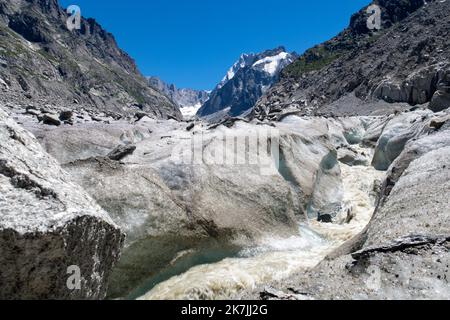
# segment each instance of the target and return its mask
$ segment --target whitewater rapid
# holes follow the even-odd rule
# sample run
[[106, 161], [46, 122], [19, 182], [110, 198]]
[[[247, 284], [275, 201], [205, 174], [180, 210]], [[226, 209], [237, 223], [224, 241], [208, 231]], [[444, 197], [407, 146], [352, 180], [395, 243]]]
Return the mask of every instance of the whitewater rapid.
[[[330, 253], [345, 242], [359, 233], [366, 227], [374, 212], [375, 200], [373, 193], [374, 181], [382, 179], [383, 173], [369, 166], [348, 166], [341, 163], [342, 178], [345, 192], [342, 211], [336, 218], [336, 224], [323, 224], [316, 221], [310, 221], [306, 224], [300, 224], [298, 236], [285, 239], [275, 237], [264, 239], [259, 246], [242, 250], [238, 258], [228, 258], [216, 263], [196, 266], [184, 273], [159, 284], [139, 299], [144, 300], [202, 300], [227, 299], [235, 297], [240, 291], [253, 289], [262, 284], [283, 279], [295, 273], [315, 267], [319, 263]], [[349, 224], [345, 222], [350, 211], [353, 217]]]

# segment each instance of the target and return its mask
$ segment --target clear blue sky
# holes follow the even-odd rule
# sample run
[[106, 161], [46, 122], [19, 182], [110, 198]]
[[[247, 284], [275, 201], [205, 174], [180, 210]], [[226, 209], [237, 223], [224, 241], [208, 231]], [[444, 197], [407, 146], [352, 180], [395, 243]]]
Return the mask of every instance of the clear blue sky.
[[331, 38], [348, 25], [351, 15], [369, 3], [369, 0], [190, 0], [59, 0], [63, 8], [71, 4], [79, 5], [83, 16], [95, 18], [105, 29], [114, 34], [121, 48], [128, 52], [136, 61], [143, 75], [155, 75], [170, 83], [174, 83], [179, 87], [186, 87], [198, 89], [211, 89], [218, 83], [241, 53], [257, 52], [283, 45], [289, 50], [300, 53], [312, 46]]

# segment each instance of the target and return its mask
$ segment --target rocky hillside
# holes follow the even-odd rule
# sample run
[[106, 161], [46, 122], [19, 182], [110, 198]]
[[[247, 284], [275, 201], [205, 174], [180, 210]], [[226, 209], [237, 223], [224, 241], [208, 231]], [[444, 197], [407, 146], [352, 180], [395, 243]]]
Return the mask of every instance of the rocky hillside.
[[199, 117], [208, 116], [220, 112], [222, 116], [226, 115], [237, 116], [252, 108], [260, 97], [278, 80], [278, 76], [282, 69], [295, 60], [297, 54], [293, 53], [288, 53], [284, 47], [280, 47], [275, 49], [266, 51], [258, 54], [243, 54], [240, 58], [230, 69], [227, 74], [211, 94], [210, 98], [201, 108], [198, 112]]
[[[0, 299], [101, 299], [105, 297], [111, 270], [119, 259], [124, 239], [123, 233], [104, 210], [79, 186], [71, 182], [70, 176], [62, 170], [57, 161], [45, 152], [34, 136], [15, 123], [2, 109], [0, 104], [0, 284]], [[72, 290], [67, 285], [71, 265], [80, 269], [80, 290]]]
[[60, 8], [57, 0], [0, 0], [0, 98], [4, 103], [23, 105], [35, 104], [41, 106], [47, 104], [74, 109], [80, 107], [112, 113], [125, 114], [141, 111], [147, 112], [155, 117], [162, 118], [172, 117], [182, 118], [175, 104], [158, 90], [148, 87], [146, 80], [139, 72], [133, 60], [119, 48], [113, 36], [102, 28], [94, 19], [82, 19], [80, 30], [69, 31], [66, 25], [68, 15]]
[[349, 27], [332, 39], [306, 51], [297, 61], [284, 69], [280, 81], [260, 99], [252, 114], [256, 117], [262, 119], [274, 117], [277, 113], [296, 110], [306, 114], [372, 114], [376, 112], [389, 110], [389, 104], [394, 102], [414, 105], [430, 103], [430, 108], [435, 111], [443, 110], [450, 105], [450, 41], [448, 35], [450, 31], [450, 2], [414, 0], [376, 0], [382, 11], [381, 19], [382, 27], [380, 31], [367, 29], [367, 20], [370, 14], [366, 13], [366, 8], [352, 16]]
[[207, 90], [182, 89], [177, 88], [174, 84], [168, 84], [163, 81], [157, 77], [148, 77], [148, 79], [150, 86], [164, 93], [169, 97], [179, 106], [180, 110], [185, 118], [190, 118], [194, 117], [200, 107], [209, 99], [210, 94]]

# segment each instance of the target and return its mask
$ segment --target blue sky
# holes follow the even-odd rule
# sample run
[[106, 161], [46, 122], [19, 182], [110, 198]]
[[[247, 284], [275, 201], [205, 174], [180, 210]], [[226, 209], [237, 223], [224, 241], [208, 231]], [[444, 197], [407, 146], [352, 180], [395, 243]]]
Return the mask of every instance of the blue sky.
[[198, 89], [212, 89], [221, 79], [229, 68], [242, 53], [257, 52], [283, 45], [289, 50], [300, 53], [314, 45], [329, 39], [348, 25], [351, 15], [369, 3], [369, 0], [242, 0], [122, 0], [60, 0], [60, 4], [65, 7], [71, 4], [80, 6], [83, 16], [95, 18], [102, 26], [115, 35], [120, 47], [129, 53], [136, 61], [143, 75], [155, 75], [170, 83], [174, 83], [179, 87], [186, 87]]

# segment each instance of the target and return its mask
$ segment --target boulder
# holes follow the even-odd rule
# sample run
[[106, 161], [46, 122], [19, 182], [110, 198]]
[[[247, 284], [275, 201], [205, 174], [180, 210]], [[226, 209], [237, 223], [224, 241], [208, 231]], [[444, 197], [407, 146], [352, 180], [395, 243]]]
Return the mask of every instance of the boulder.
[[352, 148], [347, 148], [343, 147], [345, 148], [339, 148], [338, 151], [338, 158], [339, 162], [343, 163], [350, 166], [366, 166], [368, 165], [370, 161], [369, 160], [365, 154], [361, 154], [357, 151]]
[[429, 109], [435, 112], [443, 111], [444, 110], [448, 108], [450, 108], [450, 87], [448, 91], [442, 91], [440, 90], [436, 91], [429, 105]]
[[450, 107], [450, 68], [445, 71], [441, 71], [440, 79], [437, 85], [437, 90], [434, 94], [429, 105], [429, 109], [435, 112], [442, 111]]
[[44, 114], [42, 117], [42, 122], [47, 125], [58, 126], [62, 125], [61, 124], [61, 121], [59, 120], [57, 116], [50, 114]]
[[126, 157], [126, 156], [130, 155], [136, 150], [136, 146], [134, 145], [119, 145], [107, 155], [108, 158], [112, 160], [119, 161]]
[[[101, 299], [105, 297], [108, 281], [112, 270], [119, 258], [124, 236], [120, 229], [100, 206], [80, 187], [72, 182], [70, 176], [62, 170], [57, 161], [45, 152], [34, 137], [11, 120], [0, 109], [0, 284], [0, 299]], [[70, 279], [71, 275], [77, 275], [79, 270], [79, 283], [76, 278]], [[67, 286], [72, 283], [76, 286]]]
[[65, 111], [61, 111], [59, 115], [59, 119], [62, 121], [69, 121], [73, 118], [74, 114], [73, 111], [67, 110], [63, 110]]

